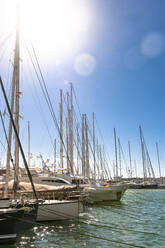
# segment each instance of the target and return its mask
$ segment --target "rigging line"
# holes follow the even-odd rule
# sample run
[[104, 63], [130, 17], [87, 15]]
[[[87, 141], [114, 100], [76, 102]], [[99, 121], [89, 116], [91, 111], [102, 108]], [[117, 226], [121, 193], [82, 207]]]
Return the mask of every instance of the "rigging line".
[[79, 231], [75, 231], [71, 230], [70, 232], [78, 234], [82, 236], [91, 237], [93, 238], [102, 240], [111, 242], [112, 243], [120, 244], [125, 245], [132, 247], [141, 248], [145, 248], [147, 247], [136, 245], [135, 245], [128, 243], [120, 241], [116, 241], [116, 240], [109, 239], [94, 235], [93, 234], [89, 232], [83, 233]]
[[[38, 60], [37, 56], [34, 49], [33, 45], [31, 43], [32, 48], [37, 64], [40, 74], [43, 84], [42, 89], [43, 89], [44, 93], [44, 95], [46, 98], [47, 103], [49, 107], [49, 109], [50, 111], [55, 124], [61, 140], [65, 151], [66, 153], [66, 147], [61, 134], [60, 129], [58, 124], [57, 119], [54, 112], [52, 104], [50, 98], [45, 82], [40, 66]], [[72, 165], [68, 155], [67, 155], [68, 157], [67, 158], [70, 165], [70, 168], [73, 173], [74, 173], [73, 169], [73, 165]], [[44, 85], [44, 89], [43, 88]], [[45, 89], [45, 92], [44, 90]]]
[[[88, 225], [92, 225], [97, 227], [101, 227], [102, 229], [102, 227], [107, 228], [113, 229], [113, 227], [111, 228], [111, 226], [107, 226], [97, 225], [92, 223], [88, 223], [84, 221], [79, 220], [78, 223], [80, 223]], [[160, 236], [159, 234], [147, 232], [138, 231], [127, 229], [123, 229], [126, 230], [134, 232], [148, 234], [152, 234]], [[51, 211], [48, 209], [45, 211], [46, 210], [42, 210], [46, 212], [48, 211], [49, 212], [53, 212], [53, 213], [56, 211]], [[33, 223], [40, 225], [41, 225], [43, 224], [33, 222], [31, 221], [29, 222], [28, 220], [29, 224], [30, 222]], [[133, 244], [130, 244], [126, 243], [126, 245], [132, 246], [132, 245]], [[132, 247], [140, 247], [138, 246], [134, 246]], [[116, 228], [119, 229], [120, 231], [120, 228]], [[122, 229], [121, 229], [122, 231], [124, 230]], [[100, 236], [99, 238], [101, 238]], [[116, 242], [115, 240], [114, 242]], [[25, 221], [26, 223], [26, 220]]]
[[[97, 120], [95, 116], [98, 132], [99, 130], [100, 136], [102, 139], [104, 145], [106, 148], [105, 143], [105, 142], [100, 128]], [[111, 160], [109, 156], [109, 154], [107, 155], [112, 169], [112, 166], [113, 168]]]
[[[79, 113], [81, 119], [81, 113], [77, 99], [74, 87], [73, 88], [73, 83], [72, 86], [75, 99], [79, 112]], [[88, 140], [89, 146], [92, 153], [94, 156], [93, 150], [91, 145], [90, 140]], [[91, 137], [92, 137], [91, 130], [90, 132], [89, 126], [87, 123], [87, 127], [89, 131]], [[78, 121], [78, 117], [77, 117], [75, 109], [73, 107], [73, 110]], [[81, 128], [80, 122], [79, 124], [79, 120], [78, 122], [78, 123]], [[82, 144], [80, 143], [81, 148], [82, 146]], [[98, 170], [98, 166], [96, 163], [97, 168]], [[88, 117], [87, 120], [89, 123]]]
[[[83, 231], [83, 233], [79, 231], [70, 230], [70, 229], [68, 230], [67, 228], [67, 233], [68, 231], [70, 232], [78, 234], [82, 236], [86, 236], [91, 237], [98, 239], [99, 239], [112, 242], [113, 243], [123, 244], [131, 247], [144, 248], [146, 247], [134, 245], [129, 243], [127, 243], [120, 241], [113, 240], [109, 239], [94, 235], [93, 234], [88, 232], [84, 233]], [[42, 224], [34, 221], [29, 220], [16, 217], [10, 215], [6, 215], [9, 217], [7, 218], [15, 219], [19, 220], [19, 221], [31, 224], [37, 225], [42, 227], [43, 226], [43, 222]], [[55, 227], [56, 230], [59, 230], [57, 229], [59, 228]]]
[[75, 99], [77, 107], [78, 107], [78, 110], [81, 118], [81, 113], [77, 99], [74, 87], [73, 88], [73, 84], [72, 83], [72, 87]]
[[44, 95], [46, 101], [51, 114], [53, 118], [53, 121], [54, 119], [50, 105], [49, 100], [48, 102], [47, 96], [44, 90], [44, 88], [42, 84], [42, 82], [37, 71], [37, 69], [35, 65], [30, 52], [27, 46], [26, 47], [28, 51], [28, 53], [30, 57], [33, 67], [35, 71], [36, 75], [41, 87], [41, 89]]
[[6, 147], [5, 146], [0, 139], [0, 144], [1, 144], [4, 150], [5, 151], [6, 151]]
[[[10, 36], [13, 36], [11, 35], [9, 35], [8, 40], [7, 38], [5, 42], [4, 40], [4, 44], [2, 42], [1, 46], [0, 44], [2, 53], [1, 54], [0, 62], [3, 60], [4, 56], [7, 51], [8, 46], [9, 47], [7, 42], [9, 42], [9, 40]], [[5, 47], [4, 45], [5, 44]], [[4, 50], [2, 50], [2, 49], [3, 49]]]
[[[132, 215], [124, 214], [126, 213], [123, 214], [117, 211], [115, 211], [111, 209], [111, 212], [113, 212], [120, 215], [129, 217], [137, 220], [142, 220]], [[103, 208], [108, 211], [110, 210], [104, 206]]]
[[128, 165], [125, 158], [124, 152], [120, 141], [120, 147], [122, 155], [126, 168], [127, 175], [129, 176], [129, 172]]
[[[7, 71], [7, 79], [6, 88], [8, 88], [9, 84], [10, 76], [10, 71], [11, 61], [12, 53], [11, 51], [10, 56], [9, 63]], [[12, 85], [11, 83], [8, 91], [7, 89], [8, 92], [8, 98], [9, 100], [9, 96], [11, 95], [11, 89]], [[4, 109], [4, 114], [2, 115], [7, 115], [6, 110], [6, 106]], [[5, 138], [3, 135], [3, 134], [1, 135]], [[4, 119], [3, 121], [5, 122]], [[7, 120], [6, 121], [7, 123]], [[5, 149], [6, 151], [6, 148]]]
[[[105, 142], [100, 128], [97, 120], [95, 116], [98, 132], [99, 130], [100, 136], [102, 139], [103, 144], [106, 148], [105, 143]], [[111, 166], [111, 169], [113, 167], [109, 154], [107, 154], [109, 162]]]
[[[118, 232], [121, 231], [130, 231], [135, 233], [139, 233], [155, 235], [159, 236], [163, 238], [165, 238], [161, 235], [156, 233], [150, 232], [146, 232], [138, 230], [139, 231], [131, 229], [125, 227], [121, 228], [117, 227], [114, 228], [113, 226], [107, 225], [107, 223], [106, 223], [99, 221], [96, 223], [100, 222], [99, 223], [103, 224], [104, 224], [104, 225], [100, 225], [100, 224], [99, 225], [95, 223], [91, 223], [84, 221], [83, 221], [79, 219], [78, 222], [79, 223], [87, 225], [95, 226], [99, 228], [108, 228]], [[66, 214], [47, 208], [44, 206], [46, 208], [42, 209], [40, 207], [40, 211], [43, 212], [47, 213], [48, 212], [54, 214], [55, 214], [60, 217], [75, 217], [75, 216], [68, 214]], [[42, 225], [42, 224], [30, 221], [31, 222], [27, 221], [30, 223], [32, 223]], [[34, 216], [34, 214], [30, 213], [29, 212], [29, 216], [32, 215]], [[41, 216], [43, 216], [45, 215], [40, 213]], [[118, 226], [114, 224], [112, 224], [115, 226]], [[42, 206], [41, 204], [40, 206]], [[105, 227], [105, 223], [106, 225]]]
[[[111, 206], [113, 209], [117, 207], [121, 211], [121, 214], [123, 214], [124, 215], [125, 213], [124, 212], [126, 211], [126, 209], [123, 209], [116, 206]], [[139, 214], [134, 214], [133, 216], [135, 216], [135, 217], [139, 217]], [[123, 213], [122, 212], [123, 212]], [[132, 215], [131, 216], [132, 216]]]
[[[81, 126], [79, 121], [74, 107], [73, 108], [73, 113], [76, 115], [74, 115], [81, 130], [80, 131], [82, 130]], [[90, 149], [92, 152], [93, 153], [92, 147], [89, 140], [88, 141]], [[76, 146], [76, 149], [78, 147], [77, 142], [74, 138], [74, 142]], [[64, 95], [64, 101], [67, 107], [67, 105], [66, 100]], [[82, 145], [80, 141], [79, 143], [80, 145], [80, 149], [82, 149]], [[82, 161], [82, 157], [80, 157], [80, 151], [79, 153], [79, 157]], [[74, 130], [76, 133], [76, 126]], [[80, 135], [79, 137], [79, 142], [80, 140]], [[79, 111], [80, 115], [81, 117], [81, 114]], [[75, 90], [74, 93], [75, 95]], [[76, 98], [76, 95], [75, 96]]]
[[1, 111], [0, 109], [0, 116], [3, 128], [6, 140], [10, 155], [10, 159], [13, 166], [13, 168], [15, 168], [14, 163], [14, 161], [11, 153], [11, 149], [8, 139], [5, 127], [4, 122]]
[[142, 137], [145, 150], [148, 162], [150, 163], [148, 164], [147, 162], [147, 167], [149, 174], [150, 177], [150, 170], [151, 170], [153, 178], [155, 178], [155, 174], [153, 169], [151, 161], [148, 150], [145, 140], [143, 133], [143, 130], [142, 133]]
[[[72, 85], [73, 91], [75, 99], [79, 112], [80, 117], [81, 117], [81, 113], [79, 105], [77, 99], [74, 87], [73, 88], [73, 83]], [[90, 132], [89, 125], [87, 124], [88, 129], [91, 137], [92, 137], [91, 130]], [[88, 141], [90, 146], [90, 148], [92, 152], [93, 153], [92, 147], [90, 143], [90, 141]], [[88, 117], [87, 119], [88, 123], [89, 123]], [[78, 123], [79, 125], [79, 122]], [[93, 154], [93, 155], [94, 155], [95, 154]]]
[[[123, 210], [128, 210], [128, 209], [133, 211], [134, 209], [136, 210], [137, 209], [139, 213], [144, 214], [148, 216], [152, 216], [153, 218], [153, 214], [152, 214], [145, 212], [139, 212], [139, 208], [135, 207], [136, 206], [132, 207], [135, 208], [133, 209], [129, 206], [126, 205], [125, 207], [127, 207], [122, 209]], [[160, 215], [155, 215], [154, 213], [154, 217], [160, 217]], [[121, 209], [120, 206], [114, 206], [116, 207]], [[148, 200], [147, 201], [148, 203]]]
[[114, 231], [120, 232], [123, 231], [128, 231], [136, 233], [139, 233], [152, 235], [156, 235], [160, 237], [164, 238], [164, 237], [156, 233], [152, 232], [148, 232], [137, 230], [130, 229], [125, 227], [121, 228], [119, 227], [115, 227], [108, 225], [106, 225], [105, 226], [106, 223], [99, 222], [103, 224], [105, 224], [103, 225], [98, 224], [100, 225], [94, 223], [90, 223], [83, 221], [80, 220], [79, 222], [83, 224], [95, 226], [99, 228], [106, 228], [110, 229]]
[[[43, 112], [41, 103], [37, 90], [36, 86], [35, 81], [31, 72], [30, 67], [29, 60], [28, 62], [29, 72], [30, 72], [34, 88], [32, 88], [36, 91], [35, 92], [35, 96], [33, 94], [32, 94], [35, 101], [37, 102], [36, 99], [36, 97], [34, 97], [37, 96], [38, 102], [38, 107], [39, 105], [38, 109], [42, 118], [44, 124], [49, 136], [50, 140], [53, 146], [53, 140], [48, 128], [48, 126], [45, 119], [44, 118], [44, 112]], [[25, 41], [24, 42], [25, 44]], [[25, 45], [26, 47], [26, 44]]]
[[[156, 235], [160, 237], [165, 238], [161, 235], [156, 233], [150, 232], [146, 232], [138, 230], [139, 231], [131, 229], [125, 227], [121, 228], [114, 224], [115, 227], [111, 226], [106, 223], [99, 221], [99, 223], [104, 224], [102, 225], [98, 225], [94, 223], [89, 223], [85, 221], [83, 221], [79, 219], [78, 222], [79, 223], [89, 225], [95, 226], [99, 228], [108, 228], [118, 232], [121, 231], [126, 231], [124, 230], [130, 231], [136, 233], [140, 233], [147, 234]], [[60, 217], [75, 217], [75, 216], [68, 214], [61, 213], [57, 211], [53, 210], [49, 210], [51, 209], [45, 207], [44, 209], [39, 209], [43, 212], [47, 212], [58, 215]], [[41, 214], [42, 216], [44, 215], [42, 214]], [[106, 224], [106, 227], [105, 225]]]
[[[42, 92], [43, 92], [44, 96], [48, 106], [49, 110], [54, 122], [56, 128], [61, 138], [61, 136], [60, 133], [61, 135], [58, 125], [58, 123], [53, 110], [52, 111], [52, 107], [51, 107], [46, 95], [46, 94], [42, 85], [42, 82], [41, 81], [35, 65], [33, 61], [32, 57], [29, 50], [27, 46], [26, 45], [27, 50], [33, 66], [36, 74], [37, 76], [37, 78], [40, 84]], [[63, 144], [65, 150], [65, 146], [63, 142]], [[69, 162], [69, 159], [68, 160]]]
[[[74, 115], [77, 121], [76, 124], [78, 124], [81, 129], [81, 126], [77, 116], [76, 113], [74, 106], [73, 107], [73, 114], [76, 114]], [[66, 98], [64, 94], [63, 96], [64, 102], [67, 107], [67, 105]], [[74, 130], [76, 133], [76, 128], [74, 124]], [[79, 141], [80, 147], [82, 147], [81, 141], [80, 143]], [[66, 115], [64, 111], [65, 116], [66, 118]], [[80, 141], [80, 136], [79, 139]], [[74, 139], [75, 139], [75, 138], [74, 137]]]
[[[74, 145], [75, 145], [78, 152], [78, 156], [81, 161], [82, 161], [82, 157], [80, 152], [78, 148], [78, 145], [80, 145], [80, 150], [82, 148], [82, 144], [81, 144], [79, 135], [78, 134], [79, 142], [77, 145], [77, 140], [74, 138], [73, 137]], [[63, 95], [64, 102], [67, 107], [66, 99], [65, 95]], [[74, 107], [73, 108], [73, 114], [74, 112], [77, 119], [76, 113]], [[74, 125], [74, 130], [76, 133], [76, 128], [74, 124], [73, 127]], [[65, 110], [64, 113], [64, 114], [66, 118]], [[80, 127], [79, 121], [78, 124]]]
[[[90, 140], [88, 140], [88, 143], [93, 156], [94, 156], [94, 154]], [[77, 119], [78, 120], [78, 118], [76, 114], [75, 109], [73, 108], [75, 115]], [[99, 166], [97, 162], [96, 163], [97, 170], [99, 167]], [[81, 129], [82, 130], [81, 126], [79, 122], [79, 120], [78, 123]], [[82, 148], [82, 145], [80, 141], [80, 148]], [[87, 126], [89, 129], [88, 125]]]
[[20, 141], [19, 137], [15, 124], [11, 111], [7, 97], [4, 87], [1, 77], [0, 78], [0, 83], [3, 94], [5, 100], [9, 115], [10, 115], [10, 117], [12, 124], [15, 134], [15, 135], [17, 139], [20, 150], [22, 157], [22, 158], [24, 162], [25, 167], [27, 171], [28, 176], [30, 180], [31, 185], [36, 199], [37, 201], [37, 197], [36, 193], [32, 179], [27, 163], [24, 152], [22, 146], [21, 142]]
[[13, 34], [13, 30], [12, 30], [7, 34], [6, 35], [2, 40], [0, 44], [0, 48], [2, 48], [5, 43], [6, 45], [6, 41], [10, 40], [9, 39]]

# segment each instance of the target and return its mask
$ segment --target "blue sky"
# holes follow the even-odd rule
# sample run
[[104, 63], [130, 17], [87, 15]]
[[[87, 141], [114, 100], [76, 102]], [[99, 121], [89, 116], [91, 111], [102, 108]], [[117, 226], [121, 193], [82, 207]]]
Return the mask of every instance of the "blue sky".
[[[87, 113], [89, 121], [91, 120], [92, 112], [96, 112], [96, 117], [103, 135], [106, 145], [106, 149], [113, 161], [114, 157], [113, 127], [117, 127], [116, 128], [127, 157], [128, 153], [127, 143], [130, 139], [133, 159], [136, 159], [141, 173], [141, 161], [140, 140], [138, 127], [141, 123], [154, 167], [157, 173], [157, 165], [155, 145], [156, 140], [159, 144], [161, 164], [164, 175], [165, 125], [164, 109], [165, 101], [165, 75], [164, 71], [165, 59], [165, 32], [164, 28], [165, 18], [165, 2], [162, 0], [93, 0], [75, 1], [88, 12], [88, 16], [89, 21], [84, 22], [85, 30], [81, 34], [80, 40], [76, 37], [74, 46], [70, 45], [64, 56], [56, 56], [58, 48], [45, 56], [46, 52], [49, 48], [49, 43], [45, 43], [45, 47], [39, 47], [37, 42], [31, 38], [37, 53], [51, 97], [58, 117], [59, 88], [62, 88], [65, 92], [68, 87], [65, 82], [72, 82], [74, 86], [79, 104], [82, 113]], [[21, 110], [24, 117], [22, 121], [22, 134], [26, 148], [26, 125], [29, 118], [31, 122], [32, 153], [38, 154], [45, 152], [45, 156], [51, 156], [52, 150], [52, 146], [44, 126], [42, 119], [46, 120], [52, 133], [56, 134], [49, 114], [43, 100], [42, 100], [42, 107], [44, 114], [39, 114], [35, 97], [36, 91], [32, 83], [28, 83], [30, 77], [25, 69], [26, 62], [24, 57], [26, 49], [22, 50], [22, 70], [27, 76], [22, 76], [22, 86], [23, 95], [21, 98]], [[85, 62], [80, 60], [78, 67], [80, 72], [75, 69], [76, 65], [76, 61], [83, 53], [89, 56]], [[53, 20], [50, 24], [51, 33], [57, 34], [55, 30]], [[1, 74], [5, 74], [6, 68], [1, 62]], [[42, 99], [40, 88], [36, 85], [40, 99]], [[87, 71], [87, 75], [82, 75], [82, 69]], [[79, 23], [79, 15], [74, 21]], [[51, 47], [52, 36], [49, 39]], [[70, 30], [70, 36], [74, 35]], [[69, 38], [69, 32], [65, 39]], [[89, 63], [86, 69], [85, 63]]]

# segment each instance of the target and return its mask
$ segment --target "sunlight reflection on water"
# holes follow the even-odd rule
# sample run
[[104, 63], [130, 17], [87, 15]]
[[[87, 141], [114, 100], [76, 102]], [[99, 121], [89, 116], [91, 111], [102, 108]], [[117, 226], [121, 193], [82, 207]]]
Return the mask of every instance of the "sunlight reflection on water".
[[118, 247], [123, 248], [130, 247], [105, 240], [101, 240], [93, 237], [95, 236], [120, 242], [124, 242], [149, 248], [164, 248], [165, 234], [165, 225], [164, 221], [165, 215], [165, 206], [164, 202], [165, 196], [165, 190], [128, 190], [124, 196], [121, 203], [114, 203], [98, 204], [87, 209], [86, 212], [79, 219], [67, 221], [60, 221], [41, 224], [26, 232], [21, 236], [19, 236], [15, 245], [9, 246], [5, 246], [5, 248], [10, 247], [12, 248], [17, 247], [27, 248], [32, 247], [47, 247], [51, 248], [56, 247], [74, 247], [81, 248], [79, 247], [97, 248], [102, 247], [106, 248], [110, 247], [114, 248]]

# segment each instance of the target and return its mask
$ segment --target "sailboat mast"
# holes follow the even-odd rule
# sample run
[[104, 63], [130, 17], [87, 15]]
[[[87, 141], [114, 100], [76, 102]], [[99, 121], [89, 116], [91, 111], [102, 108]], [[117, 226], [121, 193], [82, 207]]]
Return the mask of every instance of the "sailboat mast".
[[66, 120], [66, 140], [67, 146], [66, 151], [67, 149], [66, 153], [67, 159], [67, 163], [68, 173], [69, 171], [69, 166], [71, 169], [70, 162], [70, 151], [69, 147], [70, 143], [70, 113], [69, 98], [69, 92], [67, 92], [67, 110], [68, 114]]
[[30, 168], [30, 161], [31, 157], [30, 148], [30, 123], [28, 120], [28, 165]]
[[115, 149], [115, 157], [116, 161], [115, 168], [115, 177], [118, 177], [118, 163], [117, 150], [117, 146], [116, 135], [116, 131], [114, 127], [114, 135]]
[[69, 145], [68, 132], [68, 118], [66, 118], [66, 155], [67, 169], [68, 174], [69, 172], [69, 152], [68, 154], [69, 147], [68, 149]]
[[60, 91], [60, 105], [59, 103], [60, 107], [60, 135], [61, 133], [60, 138], [60, 168], [63, 168], [63, 96], [61, 88]]
[[130, 141], [128, 141], [128, 147], [129, 153], [130, 167], [130, 176], [132, 179], [132, 163], [131, 152]]
[[102, 149], [100, 144], [99, 146], [99, 151], [100, 161], [101, 175], [101, 181], [105, 180], [104, 179], [104, 175], [103, 164], [102, 153]]
[[118, 142], [119, 156], [119, 164], [120, 176], [121, 178], [121, 150], [120, 139], [118, 137]]
[[71, 167], [74, 168], [73, 153], [73, 97], [72, 93], [73, 89], [72, 83], [70, 83], [70, 99], [71, 103], [70, 114], [70, 134], [69, 141], [70, 155], [70, 159]]
[[94, 180], [96, 180], [96, 162], [95, 147], [95, 116], [94, 111], [92, 116], [93, 118], [92, 117], [93, 121], [93, 154], [94, 168]]
[[86, 175], [89, 180], [90, 175], [89, 160], [89, 154], [88, 139], [88, 129], [87, 122], [86, 113], [85, 116], [85, 128], [86, 142]]
[[82, 176], [86, 177], [85, 176], [85, 143], [84, 128], [84, 114], [82, 114]]
[[[12, 116], [13, 114], [14, 108], [15, 92], [16, 90], [17, 94], [17, 100], [19, 100], [19, 60], [19, 20], [19, 7], [17, 7], [17, 11], [16, 30], [16, 36], [14, 54], [14, 62], [13, 69], [12, 82], [11, 101], [11, 106], [10, 104], [11, 111]], [[5, 197], [9, 196], [8, 195], [8, 184], [10, 173], [10, 153], [11, 149], [12, 131], [12, 123], [11, 118], [9, 122], [8, 141], [7, 157], [6, 164], [6, 176], [5, 193]], [[18, 102], [16, 111], [16, 115], [18, 118], [19, 110], [19, 104]], [[18, 158], [18, 144], [16, 140], [17, 147], [16, 151], [17, 157]], [[18, 166], [18, 159], [15, 161], [15, 165], [17, 163]], [[18, 129], [18, 122], [17, 124], [17, 131]], [[16, 81], [17, 83], [17, 88], [16, 85]]]
[[79, 175], [79, 154], [80, 156], [79, 151], [79, 125], [78, 123], [76, 127], [77, 139], [77, 175]]
[[54, 139], [54, 173], [56, 173], [56, 139]]
[[16, 138], [18, 141], [18, 143], [21, 153], [24, 164], [27, 171], [28, 176], [33, 190], [33, 192], [35, 196], [36, 200], [38, 200], [38, 199], [35, 189], [33, 182], [28, 166], [24, 153], [19, 137], [18, 133], [17, 132], [16, 125], [15, 125], [13, 117], [11, 111], [8, 101], [4, 87], [1, 77], [0, 78], [0, 83], [4, 98], [6, 103], [10, 118], [12, 122], [12, 124], [15, 134]]
[[156, 145], [157, 155], [159, 170], [159, 176], [161, 179], [161, 169], [160, 164], [159, 151], [158, 143], [156, 141]]
[[[16, 92], [15, 105], [15, 124], [18, 135], [19, 135], [19, 105], [20, 87], [20, 64], [19, 66], [20, 54], [19, 37], [19, 7], [17, 10], [17, 18], [16, 35], [16, 46], [15, 53], [16, 59], [15, 64], [16, 62], [15, 79]], [[19, 148], [18, 141], [15, 137], [15, 172], [17, 180], [18, 180], [19, 170]]]
[[142, 129], [140, 125], [139, 127], [140, 135], [141, 145], [142, 155], [143, 169], [144, 183], [146, 180], [146, 175], [147, 177], [146, 173], [145, 160], [145, 156], [144, 145], [143, 138]]

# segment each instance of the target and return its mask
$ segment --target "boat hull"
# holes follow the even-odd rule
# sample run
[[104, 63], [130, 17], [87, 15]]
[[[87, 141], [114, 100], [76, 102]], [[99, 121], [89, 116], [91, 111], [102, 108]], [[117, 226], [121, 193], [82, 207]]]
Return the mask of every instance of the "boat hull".
[[74, 200], [65, 200], [61, 201], [57, 200], [48, 200], [38, 206], [37, 219], [37, 221], [50, 221], [61, 220], [72, 219], [76, 217], [82, 212], [83, 212], [83, 205], [80, 201]]
[[114, 186], [112, 187], [107, 188], [105, 187], [89, 187], [85, 188], [85, 190], [88, 194], [88, 202], [91, 203], [106, 201], [120, 201], [123, 195], [127, 188], [127, 187], [118, 186]]
[[35, 225], [36, 221], [37, 214], [38, 208], [38, 204], [25, 204], [24, 207], [21, 207], [23, 210], [24, 211], [22, 217], [18, 219], [17, 223], [16, 224], [16, 228], [17, 232], [21, 233], [22, 232], [28, 229], [30, 229]]
[[20, 209], [12, 209], [6, 208], [8, 209], [0, 209], [0, 243], [11, 243], [15, 242], [17, 235], [18, 231], [17, 228], [17, 224], [20, 219], [22, 219], [23, 213], [24, 215], [24, 210]]

